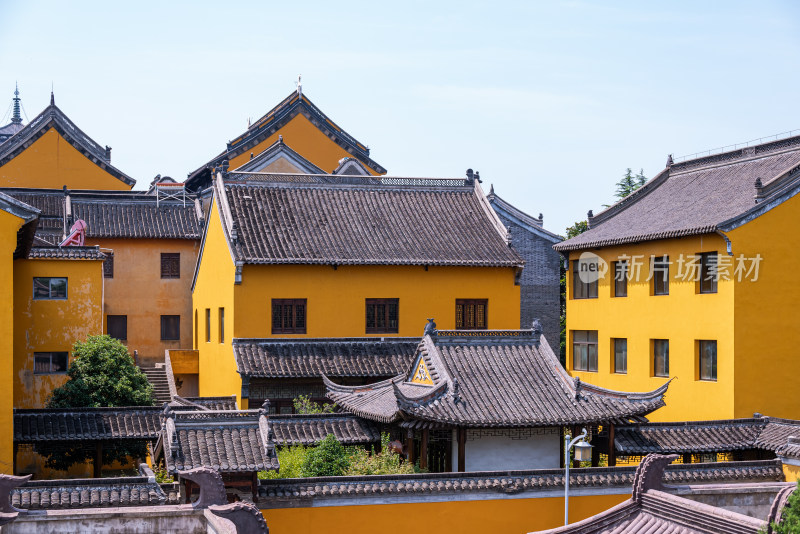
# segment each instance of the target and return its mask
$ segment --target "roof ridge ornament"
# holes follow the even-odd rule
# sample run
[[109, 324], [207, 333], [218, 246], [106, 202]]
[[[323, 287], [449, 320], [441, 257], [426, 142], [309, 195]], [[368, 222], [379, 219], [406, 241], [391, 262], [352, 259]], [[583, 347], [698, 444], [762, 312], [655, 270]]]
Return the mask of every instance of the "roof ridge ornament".
[[298, 97], [302, 98], [302, 89], [301, 74], [299, 74], [297, 79], [296, 86], [296, 90]]
[[436, 322], [435, 324], [434, 318], [427, 318], [428, 323], [425, 325], [424, 332], [423, 336], [429, 336], [433, 337], [437, 336], [438, 332]]
[[666, 466], [670, 464], [681, 456], [674, 454], [664, 455], [652, 453], [647, 455], [638, 466], [634, 475], [634, 479], [632, 491], [632, 500], [641, 505], [643, 494], [649, 490], [660, 490], [664, 488], [662, 480]]
[[543, 333], [543, 327], [541, 322], [539, 318], [534, 318], [532, 325], [531, 333], [533, 337], [534, 346], [538, 346], [540, 343], [541, 337]]
[[668, 154], [666, 165], [667, 168], [671, 167], [674, 163], [672, 154]]
[[21, 124], [22, 120], [20, 110], [20, 100], [18, 87], [18, 83], [15, 83], [15, 88], [13, 102], [13, 111], [11, 121], [14, 124]]

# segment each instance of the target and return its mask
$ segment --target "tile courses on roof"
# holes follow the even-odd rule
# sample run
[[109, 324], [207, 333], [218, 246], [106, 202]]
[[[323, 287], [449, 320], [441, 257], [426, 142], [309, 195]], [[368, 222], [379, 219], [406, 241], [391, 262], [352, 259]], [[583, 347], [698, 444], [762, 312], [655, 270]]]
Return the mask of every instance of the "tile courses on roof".
[[725, 452], [741, 450], [758, 449], [776, 452], [787, 445], [787, 441], [790, 436], [800, 436], [800, 421], [789, 420], [766, 417], [757, 417], [748, 419], [663, 423], [643, 423], [632, 425], [615, 427], [615, 448], [618, 454], [627, 455], [642, 455], [650, 453], [680, 453]]
[[439, 331], [438, 335], [426, 335], [418, 345], [415, 360], [423, 359], [433, 384], [428, 385], [411, 382], [417, 365], [408, 367], [406, 374], [366, 386], [341, 386], [324, 377], [328, 397], [347, 411], [368, 419], [388, 423], [401, 418], [410, 426], [515, 427], [534, 427], [572, 425], [637, 420], [664, 405], [663, 398], [669, 383], [649, 393], [630, 393], [608, 390], [580, 382], [567, 374], [544, 338], [536, 337], [531, 329], [505, 331]]
[[99, 246], [67, 246], [63, 247], [55, 246], [33, 246], [28, 255], [28, 259], [44, 259], [67, 260], [105, 260], [107, 255], [101, 252]]
[[174, 409], [182, 407], [191, 409], [212, 410], [238, 410], [238, 407], [235, 395], [229, 396], [205, 397], [182, 397], [175, 395], [171, 404]]
[[135, 185], [136, 181], [110, 164], [110, 148], [99, 145], [81, 130], [55, 105], [54, 100], [51, 95], [51, 104], [14, 135], [0, 145], [0, 165], [4, 165], [19, 154], [53, 127], [67, 142], [98, 166], [127, 185], [131, 186]]
[[10, 504], [18, 508], [29, 510], [44, 510], [140, 506], [150, 506], [167, 504], [169, 499], [162, 487], [149, 476], [112, 478], [45, 480], [28, 481], [22, 486], [12, 491]]
[[29, 443], [45, 441], [117, 440], [121, 439], [156, 440], [161, 432], [161, 407], [117, 407], [112, 408], [24, 409], [14, 409], [14, 443]]
[[[201, 225], [197, 208], [193, 199], [187, 199], [187, 203], [173, 200], [158, 200], [155, 196], [137, 192], [85, 191], [68, 191], [71, 220], [67, 227], [76, 219], [83, 219], [87, 224], [87, 238], [128, 238], [201, 239]], [[37, 236], [56, 245], [62, 235], [64, 227], [65, 195], [63, 191], [19, 188], [5, 188], [0, 191], [40, 209], [42, 213]]]
[[[554, 246], [555, 250], [566, 251], [709, 233], [730, 230], [776, 205], [795, 194], [800, 184], [800, 136], [711, 156], [668, 165], [664, 170], [638, 190], [601, 213], [589, 219], [590, 230]], [[756, 179], [762, 187], [756, 188]]]
[[165, 421], [160, 439], [156, 446], [156, 457], [162, 450], [169, 473], [201, 467], [207, 467], [225, 473], [244, 473], [278, 468], [278, 461], [270, 435], [268, 418], [264, 410], [214, 410], [174, 411], [169, 405], [164, 411]]
[[[566, 526], [539, 532], [539, 534], [619, 534], [635, 533], [662, 534], [755, 534], [766, 531], [767, 521], [667, 493], [677, 488], [666, 487], [661, 483], [665, 466], [678, 455], [663, 456], [654, 454], [646, 457], [638, 467], [634, 476], [631, 499], [591, 517]], [[781, 515], [774, 510], [775, 516], [768, 519], [779, 520]]]
[[336, 377], [380, 377], [393, 376], [406, 371], [413, 361], [418, 339], [404, 338], [392, 338], [378, 339], [374, 338], [288, 339], [236, 339], [231, 341], [238, 371], [243, 376], [270, 378], [291, 377], [320, 377], [324, 375]]
[[[564, 469], [542, 469], [538, 470], [459, 473], [435, 473], [404, 475], [385, 475], [321, 478], [260, 480], [260, 497], [272, 497], [260, 501], [261, 508], [284, 507], [284, 499], [296, 500], [309, 507], [316, 501], [335, 498], [358, 499], [363, 505], [363, 499], [370, 497], [384, 499], [391, 496], [403, 495], [420, 498], [462, 494], [467, 491], [473, 495], [483, 494], [488, 498], [497, 498], [497, 494], [519, 494], [527, 492], [549, 492], [563, 497], [564, 485]], [[783, 482], [784, 476], [779, 460], [763, 460], [761, 461], [693, 464], [689, 466], [681, 464], [667, 466], [664, 476], [666, 482], [674, 484], [715, 484], [745, 482]], [[570, 469], [570, 490], [598, 488], [626, 488], [633, 484], [636, 466]]]
[[[524, 262], [508, 243], [508, 232], [490, 206], [479, 185], [464, 179], [437, 180], [427, 179], [317, 175], [290, 175], [297, 179], [307, 179], [317, 183], [280, 183], [274, 180], [284, 175], [259, 175], [231, 173], [225, 178], [218, 174], [214, 187], [226, 236], [236, 261], [248, 264], [400, 265], [484, 266], [521, 268]], [[335, 180], [350, 183], [323, 183], [319, 180]]]
[[269, 422], [275, 444], [284, 446], [291, 445], [313, 445], [320, 442], [329, 434], [333, 434], [339, 442], [348, 445], [376, 443], [380, 441], [380, 433], [374, 424], [369, 421], [347, 414], [331, 413], [333, 414], [287, 415], [269, 415]]

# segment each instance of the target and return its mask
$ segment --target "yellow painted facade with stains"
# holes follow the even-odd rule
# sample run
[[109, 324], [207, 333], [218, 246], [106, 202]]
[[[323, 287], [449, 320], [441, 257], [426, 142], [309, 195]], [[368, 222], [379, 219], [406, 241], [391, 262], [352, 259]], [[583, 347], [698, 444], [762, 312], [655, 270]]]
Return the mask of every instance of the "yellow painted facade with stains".
[[45, 134], [4, 165], [0, 166], [0, 187], [19, 187], [60, 189], [65, 185], [70, 189], [129, 190], [133, 187], [123, 182], [86, 157], [59, 134], [53, 127]]
[[13, 434], [10, 430], [13, 426], [14, 386], [14, 288], [13, 278], [14, 266], [13, 254], [17, 246], [17, 233], [24, 223], [24, 220], [3, 210], [0, 210], [0, 292], [4, 297], [4, 302], [0, 309], [0, 428], [5, 429], [0, 435], [0, 473], [7, 474], [13, 474]]
[[[609, 271], [598, 283], [597, 298], [573, 299], [572, 261], [580, 257], [581, 251], [571, 251], [567, 288], [567, 366], [570, 373], [592, 384], [623, 391], [649, 391], [663, 384], [667, 379], [653, 376], [653, 339], [669, 339], [669, 377], [674, 379], [665, 398], [667, 406], [648, 416], [653, 421], [705, 420], [751, 417], [756, 412], [775, 417], [800, 419], [800, 396], [789, 393], [796, 390], [800, 367], [796, 354], [800, 333], [796, 311], [797, 293], [793, 279], [798, 255], [790, 235], [800, 223], [800, 197], [795, 196], [772, 210], [728, 233], [734, 257], [728, 256], [724, 239], [716, 234], [653, 241], [589, 250], [609, 264]], [[674, 262], [678, 257], [713, 251], [733, 262], [729, 270], [732, 280], [719, 280], [717, 293], [700, 294], [697, 281], [676, 279], [678, 267]], [[598, 338], [598, 372], [575, 371], [574, 367], [573, 332], [596, 329]], [[628, 297], [613, 297], [614, 281], [610, 263], [623, 256], [641, 256], [644, 260], [639, 280], [628, 281]], [[652, 295], [648, 277], [650, 257], [665, 254], [672, 260], [668, 295]], [[717, 341], [717, 380], [701, 380], [699, 374], [699, 340]], [[627, 338], [627, 374], [614, 373], [613, 342], [615, 338]], [[745, 258], [743, 265], [749, 270], [754, 263], [748, 259], [761, 255], [756, 281], [744, 271], [741, 282], [734, 275], [739, 255]]]
[[[241, 154], [230, 159], [229, 167], [232, 171], [251, 160], [251, 153], [256, 156], [277, 142], [281, 135], [286, 144], [316, 166], [329, 173], [337, 168], [341, 159], [353, 156], [326, 135], [306, 117], [299, 113], [285, 125], [257, 145]], [[373, 169], [364, 166], [371, 174], [378, 175]], [[277, 168], [270, 171], [277, 172]]]
[[[317, 265], [243, 265], [241, 284], [234, 284], [235, 267], [224, 236], [216, 202], [212, 206], [193, 294], [196, 347], [199, 351], [199, 391], [202, 396], [236, 395], [241, 406], [241, 382], [237, 372], [231, 344], [231, 338], [421, 337], [428, 317], [434, 317], [440, 329], [455, 329], [455, 299], [488, 299], [488, 329], [517, 328], [519, 323], [520, 288], [515, 284], [515, 268], [429, 266], [426, 270], [421, 266], [357, 265], [333, 267]], [[271, 331], [271, 299], [307, 299], [306, 333], [273, 335]], [[396, 334], [367, 334], [365, 324], [366, 298], [399, 298], [399, 328]], [[220, 308], [224, 308], [224, 340], [220, 340]]]
[[[70, 362], [75, 341], [82, 341], [91, 335], [103, 334], [103, 291], [102, 262], [95, 260], [20, 259], [14, 262], [14, 295], [13, 376], [14, 408], [43, 408], [52, 390], [62, 385], [67, 379], [66, 373], [34, 374], [34, 352], [69, 352]], [[34, 300], [33, 295], [33, 277], [67, 277], [67, 300]]]
[[[462, 534], [483, 534], [488, 531], [520, 534], [562, 526], [564, 518], [564, 497], [542, 497], [538, 498], [483, 500], [457, 500], [445, 502], [339, 506], [330, 506], [268, 509], [262, 511], [271, 534], [314, 534], [324, 532], [330, 534], [370, 534], [387, 529], [397, 517], [413, 518], [413, 532], [421, 534], [437, 534], [455, 532]], [[570, 524], [602, 512], [630, 498], [630, 494], [607, 494], [603, 495], [571, 496], [569, 502]]]
[[[86, 245], [99, 245], [101, 249], [113, 251], [114, 260], [113, 277], [104, 279], [105, 287], [103, 318], [104, 329], [102, 333], [107, 333], [107, 315], [125, 316], [127, 320], [127, 340], [123, 341], [131, 354], [138, 350], [140, 364], [151, 367], [155, 362], [164, 362], [164, 350], [188, 348], [192, 347], [191, 284], [200, 242], [190, 239], [133, 239], [87, 238]], [[161, 253], [180, 253], [180, 278], [161, 279]], [[161, 340], [161, 315], [180, 315], [180, 340]]]

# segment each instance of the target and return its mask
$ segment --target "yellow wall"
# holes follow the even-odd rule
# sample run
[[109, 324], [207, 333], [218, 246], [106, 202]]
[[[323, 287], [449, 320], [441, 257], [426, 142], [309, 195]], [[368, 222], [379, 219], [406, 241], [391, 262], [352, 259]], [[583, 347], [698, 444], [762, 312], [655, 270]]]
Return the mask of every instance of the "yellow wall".
[[[175, 239], [87, 239], [87, 245], [98, 245], [103, 249], [114, 250], [114, 278], [105, 278], [104, 334], [107, 326], [106, 315], [127, 315], [127, 346], [131, 354], [137, 349], [141, 365], [152, 365], [156, 362], [163, 362], [165, 350], [192, 347], [191, 284], [200, 243], [195, 240]], [[180, 253], [180, 279], [161, 279], [161, 253]], [[180, 341], [161, 341], [161, 315], [180, 315]]]
[[[305, 158], [328, 173], [338, 168], [340, 159], [353, 156], [327, 136], [315, 126], [302, 114], [298, 114], [285, 125], [256, 146], [233, 158], [229, 162], [229, 168], [233, 170], [249, 161], [251, 152], [256, 156], [276, 142], [282, 136], [286, 144]], [[365, 166], [370, 173], [378, 175], [373, 169]]]
[[800, 482], [800, 466], [783, 463], [782, 466], [786, 482]]
[[23, 224], [24, 220], [0, 209], [0, 295], [3, 295], [4, 301], [0, 307], [0, 428], [5, 429], [0, 435], [0, 473], [13, 475], [13, 434], [10, 430], [13, 426], [13, 363], [14, 315], [13, 311], [14, 303], [14, 293], [13, 276], [14, 266], [13, 253], [17, 245], [17, 233]]
[[[650, 391], [664, 384], [667, 379], [651, 376], [652, 364], [651, 339], [669, 339], [670, 363], [670, 377], [677, 377], [670, 385], [665, 399], [667, 406], [656, 411], [649, 418], [655, 421], [668, 421], [720, 419], [742, 416], [734, 411], [734, 282], [719, 281], [717, 294], [696, 294], [696, 281], [676, 281], [677, 266], [674, 262], [682, 252], [686, 256], [716, 250], [721, 256], [726, 254], [725, 244], [721, 236], [711, 235], [651, 242], [592, 250], [609, 264], [609, 271], [598, 285], [598, 299], [572, 299], [572, 262], [568, 278], [567, 327], [568, 371], [587, 382], [609, 388], [626, 391]], [[575, 330], [598, 330], [598, 372], [577, 372], [572, 370], [572, 341], [570, 333]], [[612, 297], [613, 283], [611, 265], [621, 254], [644, 255], [639, 281], [629, 280], [627, 297]], [[699, 381], [696, 357], [696, 340], [717, 340], [718, 378], [716, 382]], [[648, 278], [650, 255], [668, 254], [673, 264], [670, 268], [669, 295], [651, 296]], [[614, 374], [612, 338], [628, 338], [628, 374]], [[579, 253], [572, 252], [569, 260], [577, 259]]]
[[800, 227], [800, 196], [796, 196], [767, 213], [729, 233], [735, 256], [742, 254], [747, 258], [761, 254], [758, 281], [737, 283], [735, 302], [736, 325], [735, 336], [737, 359], [736, 390], [733, 409], [736, 417], [751, 417], [755, 411], [774, 417], [800, 419], [800, 395], [788, 393], [797, 391], [800, 374], [800, 360], [797, 356], [797, 348], [800, 341], [800, 323], [797, 310], [798, 302], [798, 255], [796, 229]]
[[[491, 532], [506, 534], [520, 534], [562, 526], [564, 517], [564, 501], [562, 497], [529, 499], [508, 499], [427, 503], [344, 506], [329, 506], [309, 508], [289, 508], [262, 510], [271, 534], [315, 534], [324, 532], [328, 534], [369, 534], [392, 529], [391, 525], [398, 526], [397, 518], [408, 518], [409, 528], [416, 534], [439, 534], [443, 533], [480, 534]], [[630, 495], [570, 496], [570, 523], [575, 522], [604, 511], [626, 500]]]
[[23, 187], [61, 189], [65, 185], [71, 189], [95, 189], [128, 190], [133, 188], [112, 175], [90, 160], [63, 138], [53, 127], [22, 152], [0, 168], [0, 187]]
[[[43, 408], [53, 389], [66, 381], [66, 374], [51, 374], [33, 375], [34, 352], [66, 351], [71, 353], [74, 343], [85, 339], [90, 335], [102, 334], [103, 317], [102, 313], [103, 293], [102, 262], [90, 260], [21, 260], [14, 261], [14, 366], [13, 370], [14, 408]], [[68, 300], [33, 300], [33, 277], [68, 277]]]

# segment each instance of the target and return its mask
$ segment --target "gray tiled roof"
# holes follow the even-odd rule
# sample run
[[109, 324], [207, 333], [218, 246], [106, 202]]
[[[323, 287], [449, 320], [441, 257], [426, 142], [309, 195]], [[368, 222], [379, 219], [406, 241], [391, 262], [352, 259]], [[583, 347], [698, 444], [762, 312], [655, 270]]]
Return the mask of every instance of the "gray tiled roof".
[[364, 376], [369, 377], [379, 377], [394, 376], [407, 370], [413, 359], [418, 340], [406, 338], [388, 338], [384, 340], [373, 338], [351, 338], [344, 339], [234, 339], [232, 345], [239, 373], [245, 376], [270, 378], [287, 377], [320, 377], [324, 375], [336, 377]]
[[166, 466], [170, 473], [201, 467], [206, 467], [223, 472], [249, 472], [278, 468], [278, 460], [269, 437], [268, 422], [266, 417], [260, 410], [220, 411], [167, 411], [162, 441]]
[[[349, 497], [355, 500], [373, 496], [384, 498], [396, 495], [462, 495], [467, 492], [473, 495], [482, 494], [492, 495], [542, 491], [564, 491], [564, 469], [541, 469], [541, 470], [484, 472], [476, 473], [440, 473], [397, 475], [381, 475], [303, 479], [280, 479], [259, 481], [259, 496], [290, 498], [302, 497], [307, 503], [311, 500], [339, 499], [343, 497]], [[716, 484], [747, 481], [752, 482], [775, 482], [785, 480], [779, 460], [765, 460], [746, 462], [725, 462], [684, 465], [676, 464], [667, 466], [663, 479], [667, 484]], [[570, 489], [593, 488], [632, 487], [636, 466], [620, 466], [616, 467], [570, 469]], [[264, 508], [286, 506], [282, 499], [265, 499], [260, 505]]]
[[362, 417], [383, 422], [390, 422], [400, 417], [434, 425], [480, 427], [557, 426], [636, 420], [664, 405], [663, 397], [669, 384], [648, 393], [630, 393], [608, 390], [580, 382], [567, 374], [543, 337], [538, 345], [529, 331], [479, 332], [452, 332], [457, 337], [427, 336], [418, 345], [417, 356], [424, 360], [433, 382], [433, 386], [411, 383], [414, 367], [409, 367], [405, 375], [367, 386], [340, 386], [324, 377], [329, 397], [344, 409]]
[[161, 409], [157, 407], [124, 407], [120, 408], [80, 408], [58, 409], [14, 409], [14, 442], [25, 443], [43, 441], [114, 440], [121, 439], [137, 439], [156, 440], [161, 429], [160, 415]]
[[0, 165], [4, 165], [19, 154], [53, 127], [67, 142], [102, 169], [127, 185], [133, 186], [136, 181], [110, 164], [110, 152], [93, 140], [81, 130], [51, 101], [51, 104], [13, 136], [0, 145]]
[[[735, 227], [740, 217], [755, 211], [769, 208], [783, 199], [788, 191], [798, 188], [800, 157], [800, 136], [671, 165], [641, 188], [605, 211], [590, 219], [591, 230], [554, 246], [559, 251], [575, 250], [714, 232]], [[763, 199], [756, 204], [755, 179], [760, 179], [763, 186]]]
[[347, 414], [335, 414], [291, 415], [269, 415], [269, 421], [276, 445], [312, 445], [320, 442], [329, 434], [333, 434], [339, 442], [348, 445], [375, 443], [380, 441], [380, 433], [372, 422]]
[[106, 255], [100, 251], [99, 247], [95, 246], [67, 246], [63, 247], [55, 246], [33, 246], [29, 252], [28, 259], [48, 259], [71, 260], [102, 260], [106, 259]]
[[183, 397], [175, 396], [173, 400], [175, 404], [182, 404], [190, 406], [198, 406], [210, 410], [237, 410], [238, 408], [235, 395], [230, 396], [204, 397]]
[[747, 419], [743, 419], [665, 423], [646, 423], [617, 427], [615, 433], [615, 447], [618, 454], [641, 455], [652, 453], [680, 453], [723, 452], [752, 449], [762, 449], [774, 452], [787, 445], [787, 439], [791, 436], [800, 436], [800, 421], [761, 417]]
[[231, 219], [225, 225], [236, 260], [254, 264], [318, 264], [351, 265], [366, 264], [488, 266], [522, 267], [524, 261], [505, 241], [506, 230], [499, 222], [485, 199], [471, 186], [450, 187], [289, 184], [251, 181], [247, 184], [226, 183], [223, 203], [230, 207]]
[[162, 505], [167, 503], [167, 497], [159, 484], [144, 477], [124, 477], [120, 478], [82, 479], [28, 481], [21, 487], [13, 490], [11, 496], [11, 504], [16, 507], [29, 510], [43, 510], [88, 508]]

